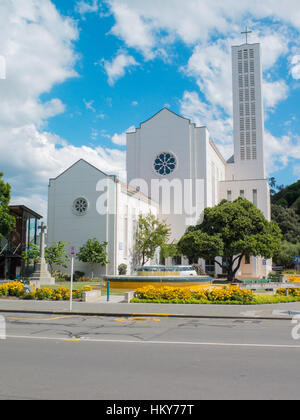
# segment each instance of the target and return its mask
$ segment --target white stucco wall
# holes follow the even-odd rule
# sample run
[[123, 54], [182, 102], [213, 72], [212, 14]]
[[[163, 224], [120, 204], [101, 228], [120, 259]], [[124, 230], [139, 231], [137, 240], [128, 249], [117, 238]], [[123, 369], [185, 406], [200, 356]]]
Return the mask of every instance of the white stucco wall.
[[[68, 242], [78, 250], [85, 244], [87, 240], [95, 238], [101, 242], [105, 241], [109, 242], [108, 253], [110, 261], [113, 260], [114, 244], [114, 226], [106, 215], [101, 215], [97, 212], [96, 205], [99, 194], [96, 190], [97, 183], [101, 180], [106, 180], [108, 176], [82, 160], [80, 160], [55, 179], [49, 180], [48, 211], [48, 246], [52, 245], [56, 242], [60, 241]], [[75, 266], [75, 270], [84, 271], [88, 276], [93, 272], [95, 277], [106, 273], [106, 268], [97, 266], [93, 268], [86, 264], [76, 260]], [[74, 213], [73, 208], [74, 200], [80, 197], [87, 199], [89, 203], [89, 211], [83, 216], [79, 216]], [[113, 200], [114, 194], [109, 196]], [[107, 269], [111, 270], [111, 263]], [[108, 230], [108, 222], [111, 223]]]
[[[139, 214], [145, 215], [150, 213], [158, 215], [158, 205], [150, 201], [140, 193], [129, 191], [126, 185], [121, 183], [114, 177], [105, 174], [85, 161], [80, 160], [55, 179], [49, 180], [48, 211], [48, 239], [47, 244], [50, 246], [59, 241], [68, 242], [78, 250], [90, 239], [96, 238], [99, 242], [108, 242], [108, 255], [109, 263], [106, 267], [95, 266], [75, 260], [75, 270], [81, 271], [89, 276], [100, 277], [105, 274], [117, 274], [119, 264], [124, 263], [128, 265], [129, 273], [131, 273], [133, 266], [132, 259], [136, 226]], [[80, 197], [85, 198], [89, 204], [88, 212], [79, 217], [73, 210], [73, 202]], [[61, 271], [70, 272], [70, 263], [68, 268]], [[125, 226], [127, 218], [127, 229], [125, 234]], [[124, 247], [127, 235], [126, 250]]]
[[259, 179], [257, 180], [229, 181], [220, 182], [220, 201], [228, 198], [228, 191], [231, 191], [231, 201], [233, 201], [239, 197], [242, 190], [244, 191], [244, 197], [251, 202], [253, 202], [253, 190], [257, 190], [257, 208], [261, 210], [268, 221], [270, 221], [271, 217], [270, 202], [270, 192], [269, 188], [268, 181], [264, 179]]
[[[139, 186], [146, 195], [150, 194], [154, 201], [159, 202], [161, 218], [166, 219], [172, 230], [172, 239], [177, 240], [182, 236], [189, 225], [197, 223], [202, 212], [205, 207], [217, 204], [219, 195], [218, 188], [218, 179], [225, 180], [225, 162], [210, 138], [209, 133], [206, 127], [197, 127], [187, 119], [179, 116], [165, 108], [144, 123], [133, 133], [127, 134], [127, 182], [134, 187]], [[163, 176], [158, 174], [154, 169], [154, 163], [156, 156], [163, 152], [171, 153], [176, 157], [177, 167], [171, 174]], [[164, 188], [154, 191], [150, 187], [159, 182], [161, 186], [165, 183], [172, 186], [170, 196]], [[167, 208], [162, 206], [168, 202]]]
[[136, 265], [135, 255], [134, 251], [136, 234], [139, 215], [146, 216], [150, 213], [157, 217], [159, 214], [159, 206], [143, 194], [130, 188], [125, 183], [118, 182], [117, 188], [118, 190], [118, 201], [116, 218], [115, 218], [117, 237], [116, 244], [116, 259], [114, 272], [117, 273], [120, 264], [127, 264], [127, 274], [131, 274], [135, 271]]

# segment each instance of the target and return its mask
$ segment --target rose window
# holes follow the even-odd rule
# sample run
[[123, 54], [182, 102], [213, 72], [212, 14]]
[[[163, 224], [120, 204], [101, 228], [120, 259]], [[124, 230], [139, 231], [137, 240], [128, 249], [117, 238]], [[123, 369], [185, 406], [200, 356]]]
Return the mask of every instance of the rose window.
[[76, 199], [73, 204], [73, 209], [75, 213], [75, 214], [79, 215], [83, 215], [87, 213], [89, 205], [88, 206], [88, 201], [84, 198], [81, 197], [81, 198]]
[[172, 153], [164, 152], [158, 155], [155, 160], [154, 164], [154, 168], [156, 172], [160, 175], [165, 176], [170, 174], [175, 170], [177, 162], [175, 157]]

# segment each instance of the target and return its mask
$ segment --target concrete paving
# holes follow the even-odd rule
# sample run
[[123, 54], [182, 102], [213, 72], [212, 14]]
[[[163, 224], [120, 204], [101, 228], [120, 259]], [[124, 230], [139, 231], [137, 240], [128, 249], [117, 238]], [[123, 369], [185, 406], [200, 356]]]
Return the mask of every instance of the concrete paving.
[[[280, 400], [299, 399], [300, 371], [298, 367], [300, 351], [300, 338], [292, 335], [300, 328], [289, 320], [193, 319], [154, 317], [113, 317], [25, 314], [3, 314], [6, 324], [6, 337], [0, 341], [1, 356], [0, 361], [1, 380], [0, 385], [0, 400], [106, 400], [137, 401], [138, 406], [142, 400], [161, 400], [164, 406], [169, 400], [192, 401], [184, 404], [193, 404], [199, 400], [215, 399], [252, 400], [261, 399]], [[204, 412], [200, 402], [198, 418]]]
[[[111, 296], [110, 302], [106, 302], [106, 296], [104, 296], [92, 303], [73, 302], [72, 315], [88, 315], [111, 316], [119, 315], [124, 316], [140, 315], [147, 316], [157, 315], [171, 317], [214, 318], [232, 318], [255, 319], [291, 319], [296, 315], [300, 315], [300, 302], [262, 305], [236, 305], [170, 304], [130, 303], [123, 303], [123, 296]], [[70, 313], [69, 301], [35, 301], [0, 299], [0, 312], [12, 312], [62, 314]]]

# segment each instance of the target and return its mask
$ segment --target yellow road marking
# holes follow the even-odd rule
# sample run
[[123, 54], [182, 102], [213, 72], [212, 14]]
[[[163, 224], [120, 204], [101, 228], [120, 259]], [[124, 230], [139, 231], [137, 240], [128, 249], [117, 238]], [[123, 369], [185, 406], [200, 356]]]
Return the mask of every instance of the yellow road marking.
[[64, 339], [61, 341], [72, 342], [78, 342], [82, 340], [79, 338], [73, 338], [71, 339]]
[[160, 319], [158, 318], [140, 317], [135, 317], [131, 318], [127, 318], [129, 319], [122, 318], [118, 318], [114, 319], [114, 321], [124, 323], [128, 323], [134, 321], [147, 321], [145, 322], [151, 321], [156, 322], [160, 322]]
[[34, 321], [49, 321], [61, 319], [70, 318], [66, 316], [58, 316], [60, 317], [46, 318], [42, 318], [44, 319], [38, 318], [22, 318], [8, 317], [5, 319], [10, 320], [17, 320]]
[[119, 318], [115, 319], [114, 320], [114, 321], [118, 322], [127, 323], [125, 322], [130, 322], [130, 320]]

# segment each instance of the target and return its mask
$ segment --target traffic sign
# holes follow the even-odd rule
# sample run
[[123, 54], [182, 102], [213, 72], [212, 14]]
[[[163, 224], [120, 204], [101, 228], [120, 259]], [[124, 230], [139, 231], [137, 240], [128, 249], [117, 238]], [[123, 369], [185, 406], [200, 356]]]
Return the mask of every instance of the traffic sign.
[[69, 255], [72, 259], [73, 258], [76, 256], [76, 248], [73, 246], [71, 246], [69, 250]]

